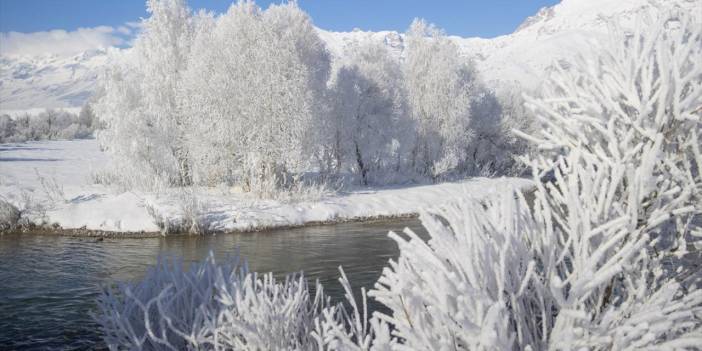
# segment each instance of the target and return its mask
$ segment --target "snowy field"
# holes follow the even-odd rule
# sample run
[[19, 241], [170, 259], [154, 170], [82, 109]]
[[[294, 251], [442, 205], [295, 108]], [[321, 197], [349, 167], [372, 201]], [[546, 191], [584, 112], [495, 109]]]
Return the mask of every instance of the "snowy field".
[[[188, 210], [183, 205], [183, 192], [145, 193], [131, 191], [123, 192], [113, 187], [96, 184], [93, 179], [111, 161], [100, 150], [95, 140], [34, 142], [18, 144], [0, 144], [0, 195], [20, 209], [31, 208], [33, 221], [37, 224], [57, 225], [64, 229], [84, 229], [123, 232], [154, 232], [160, 230], [156, 218], [172, 223], [180, 223]], [[322, 197], [316, 201], [286, 202], [270, 200], [258, 200], [229, 188], [197, 189], [197, 215], [207, 231], [241, 231], [319, 223], [412, 215], [422, 209], [461, 198], [484, 198], [500, 189], [512, 186], [525, 189], [531, 187], [530, 180], [510, 178], [489, 179], [479, 178], [456, 183], [375, 189], [365, 188]]]

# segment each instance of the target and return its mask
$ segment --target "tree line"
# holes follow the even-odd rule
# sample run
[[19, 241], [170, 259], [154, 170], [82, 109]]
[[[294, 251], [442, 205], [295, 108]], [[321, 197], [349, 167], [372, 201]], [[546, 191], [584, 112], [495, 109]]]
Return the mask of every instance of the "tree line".
[[27, 113], [15, 117], [5, 114], [0, 116], [0, 143], [26, 142], [27, 141], [70, 139], [83, 139], [92, 137], [95, 130], [99, 125], [89, 104], [85, 104], [78, 114], [66, 111], [53, 109], [49, 109], [35, 114]]
[[114, 55], [95, 99], [95, 112], [106, 127], [97, 135], [104, 149], [112, 154], [124, 182], [139, 187], [231, 184], [264, 195], [298, 184], [313, 174], [320, 182], [346, 177], [362, 185], [435, 181], [475, 175], [512, 174], [518, 169], [514, 157], [526, 147], [509, 132], [516, 126], [526, 127], [529, 122], [518, 91], [508, 88], [499, 94], [485, 87], [469, 59], [460, 55], [459, 48], [436, 27], [416, 19], [405, 34], [406, 49], [400, 59], [393, 57], [381, 43], [359, 43], [352, 45], [333, 71], [331, 56], [306, 13], [293, 2], [261, 9], [253, 1], [238, 1], [223, 15], [191, 11], [183, 0], [151, 0], [146, 3], [151, 17], [146, 18], [132, 48]]

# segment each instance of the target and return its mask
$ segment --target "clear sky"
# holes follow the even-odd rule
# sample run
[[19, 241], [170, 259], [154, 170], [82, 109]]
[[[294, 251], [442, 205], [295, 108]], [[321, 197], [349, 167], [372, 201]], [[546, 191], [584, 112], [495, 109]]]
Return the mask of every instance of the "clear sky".
[[[404, 31], [415, 17], [421, 17], [442, 28], [450, 35], [492, 37], [513, 32], [525, 18], [536, 13], [541, 7], [555, 5], [559, 0], [438, 0], [432, 1], [400, 0], [299, 0], [300, 6], [311, 15], [315, 25], [323, 29], [335, 31], [349, 31], [355, 28], [366, 30], [391, 30]], [[118, 27], [146, 16], [145, 1], [141, 0], [0, 0], [0, 32], [21, 32], [25, 33], [56, 30], [74, 31], [79, 28], [89, 28], [101, 26]], [[203, 8], [217, 12], [226, 11], [232, 0], [190, 0], [188, 5], [193, 9]], [[261, 0], [258, 3], [262, 7], [281, 1]]]

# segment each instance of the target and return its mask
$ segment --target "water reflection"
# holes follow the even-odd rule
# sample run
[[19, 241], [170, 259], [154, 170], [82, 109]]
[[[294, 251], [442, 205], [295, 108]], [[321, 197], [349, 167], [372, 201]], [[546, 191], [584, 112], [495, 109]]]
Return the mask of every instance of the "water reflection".
[[281, 231], [196, 237], [180, 236], [164, 238], [130, 239], [104, 239], [61, 237], [49, 235], [20, 235], [12, 234], [0, 236], [0, 346], [12, 349], [99, 349], [99, 334], [88, 313], [94, 309], [94, 300], [101, 286], [112, 282], [142, 279], [148, 266], [154, 264], [159, 253], [182, 258], [185, 263], [201, 260], [211, 249], [218, 259], [223, 259], [239, 250], [247, 259], [252, 270], [262, 272], [272, 271], [278, 275], [303, 270], [310, 279], [318, 279], [324, 284], [326, 292], [335, 297], [343, 295], [338, 282], [338, 266], [342, 265], [354, 287], [372, 286], [389, 258], [397, 257], [397, 246], [386, 236], [389, 230], [401, 231], [405, 226], [422, 235], [426, 233], [417, 220], [402, 220], [389, 222], [355, 223], [292, 229]]

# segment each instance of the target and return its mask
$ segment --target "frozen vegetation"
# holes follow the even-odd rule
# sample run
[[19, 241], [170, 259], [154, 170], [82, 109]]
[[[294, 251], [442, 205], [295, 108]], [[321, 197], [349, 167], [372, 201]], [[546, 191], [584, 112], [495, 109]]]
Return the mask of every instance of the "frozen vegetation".
[[60, 140], [83, 139], [92, 137], [96, 128], [98, 123], [89, 105], [85, 105], [77, 115], [68, 111], [48, 109], [44, 111], [32, 114], [26, 113], [15, 116], [4, 114], [0, 114], [0, 143], [13, 143], [42, 140]]
[[530, 115], [507, 113], [518, 110], [519, 98], [502, 99], [484, 86], [470, 62], [458, 53], [458, 47], [444, 36], [440, 30], [417, 19], [406, 33], [409, 46], [402, 59], [391, 56], [385, 47], [366, 43], [355, 46], [336, 70], [331, 70], [331, 56], [307, 15], [293, 3], [271, 6], [264, 11], [252, 2], [238, 2], [220, 17], [201, 12], [194, 14], [180, 1], [148, 1], [151, 16], [143, 22], [143, 29], [131, 50], [114, 56], [95, 99], [94, 110], [106, 128], [98, 133], [98, 140], [115, 162], [108, 179], [131, 190], [192, 186], [236, 186], [261, 198], [275, 198], [317, 186], [333, 186], [340, 182], [364, 185], [437, 182], [479, 175], [509, 175], [519, 173], [515, 150], [524, 151], [527, 147], [510, 132], [516, 126], [529, 126]]
[[[409, 230], [402, 234], [390, 234], [400, 247], [400, 258], [390, 261], [373, 288], [354, 297], [342, 269], [340, 281], [348, 292], [345, 302], [336, 305], [324, 298], [322, 287], [317, 284], [314, 295], [302, 276], [290, 276], [282, 281], [247, 271], [245, 264], [234, 262], [216, 263], [212, 257], [185, 270], [178, 262], [162, 261], [143, 281], [122, 285], [101, 295], [96, 315], [110, 348], [144, 349], [457, 350], [491, 349], [512, 350], [635, 350], [644, 349], [669, 350], [697, 349], [702, 343], [702, 278], [696, 265], [677, 265], [675, 259], [691, 253], [702, 236], [699, 217], [702, 213], [702, 153], [700, 139], [702, 128], [702, 25], [698, 13], [663, 10], [639, 18], [635, 27], [627, 29], [613, 24], [609, 37], [566, 69], [556, 69], [540, 93], [525, 99], [539, 127], [537, 131], [516, 132], [535, 147], [533, 153], [524, 155], [522, 161], [531, 168], [536, 190], [529, 202], [518, 188], [506, 186], [490, 197], [453, 201], [424, 210], [421, 218], [431, 237], [425, 242]], [[445, 96], [473, 96], [464, 90], [465, 67], [446, 59], [440, 72], [450, 77], [423, 83], [452, 86], [439, 97], [412, 85], [410, 75], [405, 78], [414, 139], [422, 141], [409, 148], [404, 169], [434, 179], [467, 169], [464, 141], [451, 134], [457, 130], [440, 128], [449, 122], [467, 128], [472, 121], [455, 118], [471, 108], [458, 102], [443, 106]], [[410, 32], [421, 32], [415, 50], [425, 46], [440, 55], [451, 51], [430, 27], [416, 21]], [[176, 180], [182, 181], [187, 174], [197, 183], [198, 167], [178, 170], [177, 152], [172, 167]], [[219, 20], [236, 13], [266, 16], [243, 2]], [[367, 313], [366, 298], [374, 298], [388, 308], [388, 312]], [[363, 73], [366, 68], [344, 71], [363, 83], [378, 75]], [[414, 64], [427, 69], [421, 57], [406, 57], [410, 73]], [[382, 89], [384, 98], [393, 101], [393, 86]], [[440, 115], [435, 125], [422, 119]], [[269, 16], [284, 7], [274, 7]]]
[[[95, 140], [2, 144], [0, 219], [6, 227], [39, 224], [114, 231], [215, 232], [419, 213], [430, 237], [426, 242], [410, 231], [390, 234], [401, 250], [398, 259], [389, 261], [376, 285], [355, 295], [341, 268], [340, 282], [348, 292], [343, 302], [332, 302], [319, 284], [310, 285], [301, 273], [277, 280], [270, 274], [250, 272], [243, 261], [216, 262], [212, 256], [190, 267], [164, 258], [143, 280], [106, 288], [98, 300], [97, 320], [110, 349], [389, 350], [635, 350], [686, 350], [702, 346], [702, 272], [698, 264], [680, 264], [680, 258], [699, 254], [702, 237], [702, 24], [699, 11], [685, 11], [665, 4], [609, 26], [577, 59], [553, 65], [545, 83], [527, 94], [514, 86], [490, 89], [454, 41], [425, 21], [415, 20], [403, 37], [406, 46], [399, 56], [372, 42], [357, 42], [336, 62], [309, 18], [294, 2], [264, 9], [244, 0], [220, 16], [190, 10], [181, 0], [149, 0], [149, 14], [131, 50], [114, 51], [91, 104], [100, 127]], [[524, 26], [522, 33], [541, 32], [552, 13], [545, 11]], [[388, 309], [368, 313], [367, 298], [375, 299]], [[528, 174], [532, 179], [470, 177]], [[580, 8], [568, 0], [558, 10]], [[59, 135], [50, 128], [41, 135]]]

